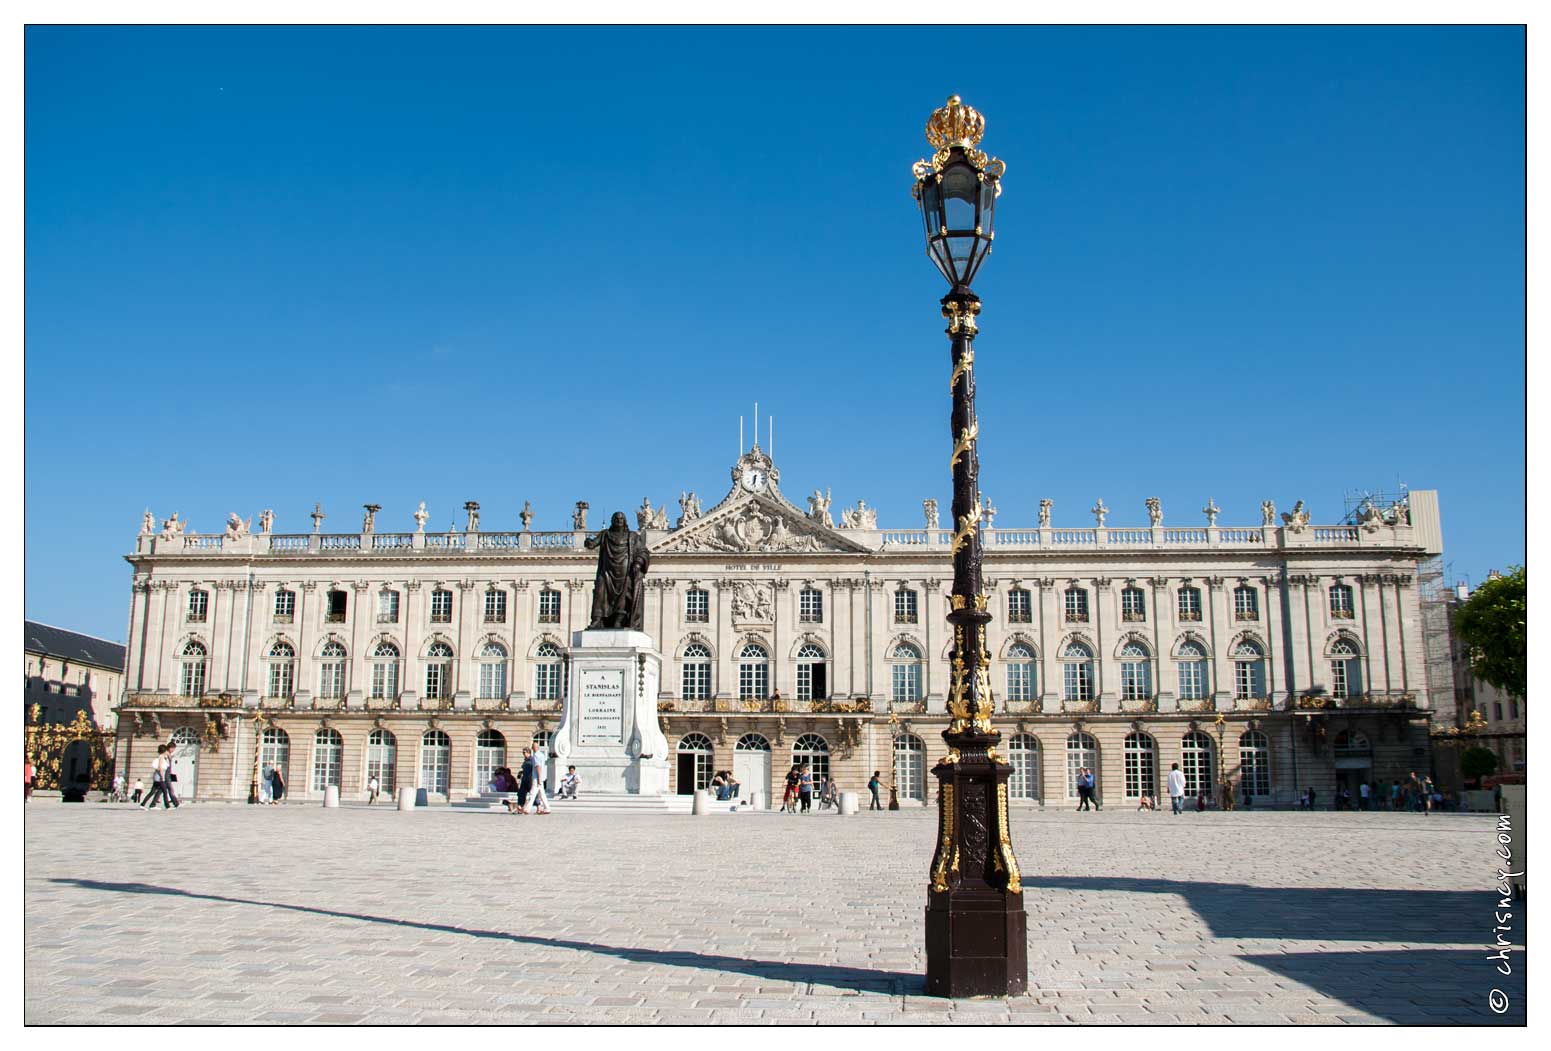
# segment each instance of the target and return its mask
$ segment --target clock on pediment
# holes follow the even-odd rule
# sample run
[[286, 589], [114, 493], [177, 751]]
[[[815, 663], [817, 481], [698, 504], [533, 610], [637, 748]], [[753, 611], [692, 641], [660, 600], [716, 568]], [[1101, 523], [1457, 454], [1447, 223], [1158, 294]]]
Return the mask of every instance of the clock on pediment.
[[765, 493], [777, 487], [779, 479], [779, 472], [774, 466], [770, 457], [756, 445], [739, 459], [732, 469], [732, 479], [735, 486], [749, 493]]

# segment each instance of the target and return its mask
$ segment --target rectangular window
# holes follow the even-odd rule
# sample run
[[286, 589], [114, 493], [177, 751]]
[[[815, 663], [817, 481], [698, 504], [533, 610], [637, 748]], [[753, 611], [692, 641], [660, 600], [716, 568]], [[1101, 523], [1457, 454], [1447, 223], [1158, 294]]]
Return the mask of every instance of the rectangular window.
[[1076, 587], [1068, 589], [1065, 593], [1065, 619], [1069, 622], [1085, 623], [1089, 620], [1087, 591]]
[[799, 618], [802, 623], [821, 623], [823, 619], [823, 595], [819, 590], [811, 588], [804, 588], [799, 594]]
[[1027, 701], [1032, 699], [1033, 691], [1033, 662], [1025, 660], [1008, 663], [1007, 668], [1007, 699], [1011, 701]]
[[205, 622], [208, 604], [208, 592], [196, 588], [189, 593], [187, 619], [191, 622]]
[[1235, 616], [1236, 620], [1251, 621], [1258, 620], [1258, 594], [1254, 588], [1247, 586], [1239, 586], [1234, 590]]
[[901, 589], [895, 593], [895, 621], [901, 623], [916, 623], [918, 619], [918, 597], [915, 591], [907, 589]]
[[372, 699], [392, 699], [398, 697], [398, 660], [377, 658], [373, 661], [371, 695]]
[[344, 591], [332, 590], [327, 593], [326, 622], [331, 623], [341, 623], [345, 622], [348, 605], [347, 595]]
[[286, 659], [272, 661], [269, 666], [268, 696], [274, 698], [286, 698], [292, 696], [294, 685], [294, 665], [292, 660]]
[[556, 624], [560, 623], [560, 595], [558, 591], [546, 589], [539, 593], [539, 623], [549, 623]]
[[485, 593], [485, 602], [484, 619], [486, 623], [504, 623], [506, 619], [506, 609], [507, 595], [504, 590], [491, 589]]
[[292, 590], [283, 589], [276, 592], [273, 614], [276, 622], [287, 623], [293, 621], [295, 606], [295, 594]]
[[1031, 593], [1024, 589], [1012, 589], [1008, 595], [1008, 622], [1013, 623], [1032, 623], [1032, 612]]
[[704, 700], [710, 698], [710, 663], [706, 661], [689, 661], [682, 666], [682, 697], [689, 700]]
[[895, 663], [892, 669], [892, 699], [897, 702], [916, 701], [921, 699], [921, 665], [918, 661]]
[[1091, 701], [1093, 696], [1092, 671], [1092, 663], [1087, 661], [1064, 663], [1064, 699], [1071, 701]]
[[385, 590], [379, 593], [379, 604], [377, 620], [380, 623], [397, 623], [399, 611], [399, 592], [392, 590]]
[[535, 698], [542, 700], [559, 700], [561, 696], [561, 661], [546, 661], [535, 665]]
[[1199, 622], [1201, 618], [1201, 594], [1199, 589], [1191, 587], [1182, 587], [1178, 593], [1178, 613], [1180, 621], [1194, 621]]
[[1139, 588], [1129, 587], [1122, 590], [1122, 620], [1127, 621], [1145, 621], [1145, 600], [1143, 591]]
[[1151, 698], [1150, 662], [1145, 660], [1133, 660], [1121, 662], [1122, 700], [1146, 700]]
[[504, 660], [494, 659], [486, 659], [480, 663], [480, 699], [500, 699], [506, 697], [506, 665]]
[[1183, 660], [1178, 663], [1179, 692], [1181, 700], [1205, 700], [1205, 660]]
[[345, 662], [336, 660], [329, 660], [321, 663], [320, 668], [319, 697], [326, 699], [340, 699], [344, 697], [345, 669]]
[[766, 699], [769, 695], [768, 662], [764, 660], [752, 660], [739, 663], [739, 699]]
[[685, 597], [685, 622], [707, 623], [709, 619], [709, 591], [702, 589], [694, 588], [687, 591]]
[[430, 618], [432, 623], [450, 623], [452, 618], [452, 592], [445, 590], [440, 589], [432, 591], [431, 597]]
[[1330, 613], [1333, 618], [1348, 619], [1353, 618], [1353, 598], [1351, 586], [1337, 584], [1330, 587]]
[[1235, 685], [1235, 699], [1244, 700], [1260, 698], [1265, 696], [1263, 685], [1261, 681], [1261, 671], [1262, 665], [1260, 661], [1235, 661], [1234, 681]]
[[1332, 685], [1332, 696], [1338, 699], [1346, 699], [1349, 694], [1348, 663], [1345, 659], [1331, 661]]

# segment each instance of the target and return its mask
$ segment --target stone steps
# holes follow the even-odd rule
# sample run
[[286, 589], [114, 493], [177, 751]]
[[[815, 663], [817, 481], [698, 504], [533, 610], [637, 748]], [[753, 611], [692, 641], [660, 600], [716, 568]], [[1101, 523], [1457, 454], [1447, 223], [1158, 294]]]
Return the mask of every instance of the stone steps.
[[[656, 796], [625, 793], [583, 792], [576, 800], [551, 800], [550, 807], [553, 812], [578, 812], [664, 814], [687, 814], [691, 812], [692, 797], [687, 795], [668, 795]], [[454, 809], [505, 812], [505, 800], [517, 798], [516, 793], [501, 793], [485, 792], [451, 803]], [[712, 813], [729, 813], [733, 810], [730, 801], [712, 805]]]

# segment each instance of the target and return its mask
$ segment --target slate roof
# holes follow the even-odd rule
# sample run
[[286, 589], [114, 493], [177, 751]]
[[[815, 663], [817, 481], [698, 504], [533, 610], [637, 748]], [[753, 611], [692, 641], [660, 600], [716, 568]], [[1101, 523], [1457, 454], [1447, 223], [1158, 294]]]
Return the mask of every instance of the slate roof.
[[126, 649], [124, 645], [28, 620], [24, 622], [24, 648], [27, 653], [42, 653], [54, 658], [121, 671], [125, 667]]

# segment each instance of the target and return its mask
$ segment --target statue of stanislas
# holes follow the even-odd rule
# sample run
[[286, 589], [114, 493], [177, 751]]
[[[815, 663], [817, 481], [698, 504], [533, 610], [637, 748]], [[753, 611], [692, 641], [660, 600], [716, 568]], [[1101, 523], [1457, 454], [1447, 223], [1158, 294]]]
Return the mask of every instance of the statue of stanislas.
[[610, 629], [626, 629], [642, 631], [645, 600], [644, 580], [650, 559], [644, 536], [630, 531], [624, 512], [614, 512], [609, 528], [587, 538], [584, 546], [598, 549], [599, 553], [589, 630]]

